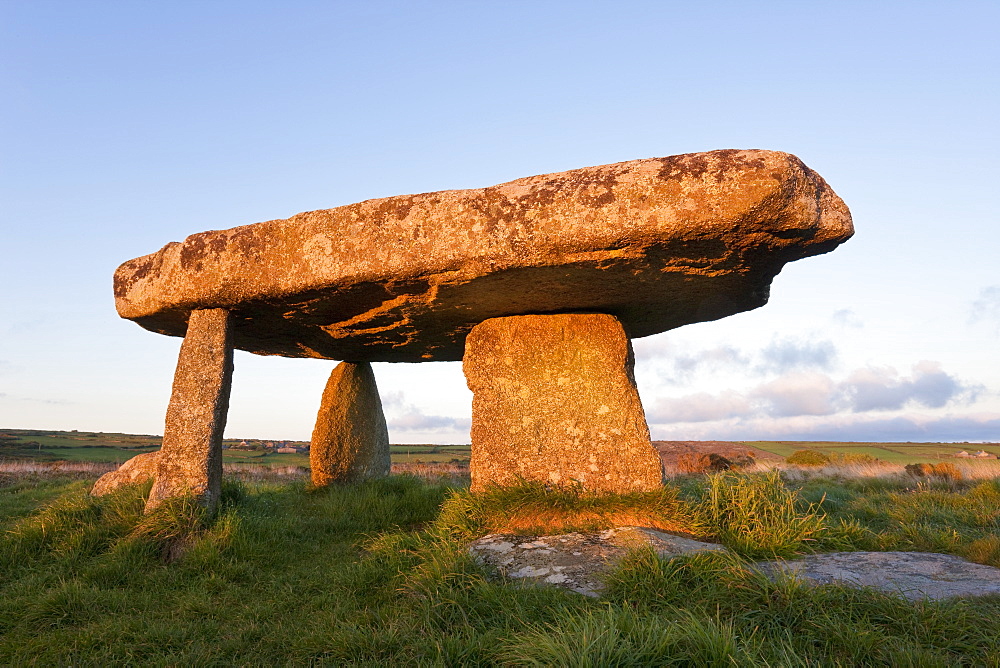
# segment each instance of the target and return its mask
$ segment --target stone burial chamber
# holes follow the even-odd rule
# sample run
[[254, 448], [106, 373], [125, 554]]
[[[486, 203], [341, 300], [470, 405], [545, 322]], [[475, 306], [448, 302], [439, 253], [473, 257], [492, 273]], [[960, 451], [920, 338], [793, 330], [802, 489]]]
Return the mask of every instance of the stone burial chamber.
[[791, 154], [761, 150], [722, 150], [611, 164], [525, 178], [486, 188], [387, 197], [224, 230], [202, 232], [120, 265], [113, 279], [118, 314], [154, 332], [183, 338], [161, 451], [134, 458], [96, 483], [95, 495], [127, 483], [154, 479], [150, 507], [171, 496], [193, 493], [209, 506], [216, 502], [221, 474], [221, 436], [225, 423], [234, 348], [257, 354], [340, 360], [325, 390], [311, 445], [313, 483], [326, 484], [383, 475], [389, 472], [388, 436], [370, 362], [462, 361], [473, 399], [471, 475], [473, 490], [523, 479], [617, 491], [653, 489], [662, 483], [660, 462], [651, 442], [633, 376], [632, 339], [757, 308], [766, 303], [772, 279], [787, 262], [833, 250], [854, 233], [849, 210], [823, 179]]

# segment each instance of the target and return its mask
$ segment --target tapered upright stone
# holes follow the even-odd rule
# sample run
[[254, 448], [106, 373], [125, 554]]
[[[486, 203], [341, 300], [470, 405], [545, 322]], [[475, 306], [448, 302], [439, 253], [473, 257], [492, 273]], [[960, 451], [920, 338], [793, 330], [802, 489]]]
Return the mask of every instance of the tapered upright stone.
[[166, 418], [165, 431], [154, 483], [147, 504], [147, 511], [169, 497], [192, 494], [208, 507], [214, 507], [220, 496], [222, 472], [222, 438], [227, 419], [233, 368], [232, 321], [229, 311], [224, 309], [202, 309], [191, 312], [186, 335], [181, 347]]
[[167, 412], [162, 447], [156, 452], [139, 455], [124, 463], [120, 468], [101, 477], [90, 492], [94, 495], [107, 494], [124, 485], [144, 482], [152, 478], [154, 482], [145, 508], [148, 512], [170, 497], [193, 495], [201, 503], [211, 508], [217, 504], [221, 489], [222, 465], [221, 444], [227, 418], [233, 367], [232, 318], [227, 309], [199, 309], [191, 312], [180, 351]]
[[579, 485], [588, 490], [621, 492], [657, 489], [662, 483], [662, 466], [651, 441], [633, 375], [633, 358], [630, 342], [617, 318], [604, 314], [557, 314], [502, 317], [486, 320], [474, 327], [467, 338], [463, 367], [473, 399], [471, 471], [473, 492], [493, 485], [511, 485], [522, 479], [558, 485]]
[[313, 484], [317, 486], [355, 481], [389, 475], [391, 466], [388, 432], [374, 375], [370, 363], [341, 362], [333, 370], [324, 391], [310, 445], [310, 464]]

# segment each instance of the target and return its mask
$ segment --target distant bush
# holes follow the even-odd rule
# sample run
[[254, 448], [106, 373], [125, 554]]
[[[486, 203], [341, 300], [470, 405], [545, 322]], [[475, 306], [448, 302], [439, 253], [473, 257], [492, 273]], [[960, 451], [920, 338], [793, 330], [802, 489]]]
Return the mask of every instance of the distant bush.
[[933, 475], [934, 465], [927, 463], [914, 463], [905, 465], [904, 469], [906, 473], [914, 477], [928, 477]]
[[680, 473], [704, 473], [725, 471], [734, 468], [735, 463], [727, 457], [714, 453], [706, 454], [684, 454], [679, 457], [677, 463], [677, 468]]
[[904, 468], [907, 473], [915, 477], [933, 477], [945, 480], [956, 481], [962, 480], [962, 475], [960, 470], [953, 464], [949, 462], [942, 462], [937, 464], [923, 463], [908, 464]]
[[785, 463], [802, 466], [822, 466], [830, 463], [830, 458], [826, 455], [820, 452], [813, 450], [800, 450], [793, 453], [786, 458]]

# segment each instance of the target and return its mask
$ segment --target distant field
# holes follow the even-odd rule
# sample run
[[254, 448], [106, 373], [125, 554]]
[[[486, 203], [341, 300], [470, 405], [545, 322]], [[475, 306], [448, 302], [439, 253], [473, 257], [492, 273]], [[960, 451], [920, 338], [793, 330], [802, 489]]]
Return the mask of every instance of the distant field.
[[798, 450], [814, 450], [828, 454], [865, 454], [889, 463], [906, 464], [953, 458], [955, 454], [963, 450], [970, 453], [982, 450], [1000, 456], [1000, 444], [954, 443], [863, 443], [782, 441], [747, 441], [741, 443], [784, 457]]
[[[0, 459], [29, 459], [43, 461], [123, 462], [141, 453], [154, 451], [161, 446], [162, 437], [155, 435], [138, 435], [117, 433], [4, 429], [0, 428]], [[470, 445], [403, 444], [390, 446], [392, 463], [437, 463], [458, 460], [464, 462], [469, 461]], [[302, 453], [289, 454], [269, 452], [262, 447], [266, 440], [246, 439], [247, 443], [260, 449], [223, 449], [224, 463], [309, 467], [309, 455]], [[227, 448], [241, 444], [242, 439], [226, 439], [223, 445]], [[288, 444], [300, 445], [305, 443], [288, 441]]]
[[[44, 461], [124, 462], [137, 454], [158, 449], [161, 444], [161, 436], [114, 433], [0, 429], [0, 459], [30, 459]], [[904, 464], [952, 458], [955, 453], [964, 450], [970, 453], [981, 450], [1000, 456], [1000, 443], [977, 444], [973, 443], [905, 443], [774, 441], [744, 441], [743, 444], [785, 457], [798, 450], [809, 449], [831, 454], [865, 454], [893, 464]], [[390, 446], [392, 463], [429, 463], [468, 462], [470, 455], [470, 445], [394, 444]], [[259, 449], [227, 449], [222, 452], [226, 463], [278, 466], [309, 466], [309, 454], [279, 454], [264, 449], [263, 444], [274, 441], [245, 439], [248, 444]], [[225, 439], [226, 448], [241, 444], [241, 439]], [[303, 445], [303, 442], [284, 441], [290, 445]]]
[[413, 462], [430, 463], [449, 462], [456, 460], [467, 462], [470, 456], [470, 445], [401, 444], [395, 444], [390, 446], [391, 458], [394, 463], [409, 463]]

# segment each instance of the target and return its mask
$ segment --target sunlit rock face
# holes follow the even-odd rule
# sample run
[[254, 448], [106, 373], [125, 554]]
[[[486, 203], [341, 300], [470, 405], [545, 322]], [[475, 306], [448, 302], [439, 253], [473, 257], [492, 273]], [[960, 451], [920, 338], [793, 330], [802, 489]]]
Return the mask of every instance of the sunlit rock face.
[[832, 250], [854, 233], [849, 210], [822, 178], [789, 153], [756, 150], [723, 150], [612, 164], [526, 178], [487, 188], [390, 197], [225, 230], [200, 233], [119, 266], [114, 278], [118, 314], [156, 332], [183, 337], [191, 310], [223, 307], [232, 313], [234, 345], [251, 353], [346, 360], [407, 362], [461, 359], [469, 330], [486, 319], [515, 315], [597, 311], [615, 316], [631, 339], [697, 322], [716, 319], [764, 305], [771, 281], [786, 262]]
[[633, 356], [629, 341], [617, 319], [606, 314], [556, 314], [515, 316], [487, 320], [476, 326], [468, 337], [463, 365], [469, 388], [473, 391], [471, 475], [472, 491], [482, 491], [494, 485], [509, 486], [527, 480], [562, 487], [567, 486], [607, 492], [651, 491], [662, 486], [663, 473], [659, 454], [653, 449], [633, 373]]

